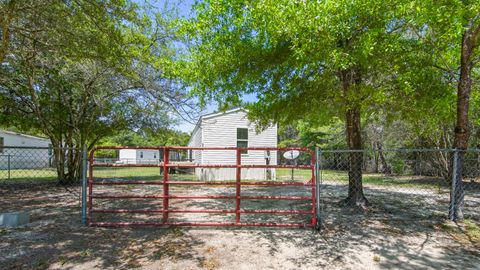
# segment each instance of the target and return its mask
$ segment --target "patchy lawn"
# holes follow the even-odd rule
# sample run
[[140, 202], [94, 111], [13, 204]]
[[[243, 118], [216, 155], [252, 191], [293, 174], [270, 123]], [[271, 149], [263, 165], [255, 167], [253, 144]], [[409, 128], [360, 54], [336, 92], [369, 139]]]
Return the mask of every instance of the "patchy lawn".
[[[405, 188], [440, 190], [448, 190], [449, 185], [444, 179], [437, 177], [411, 176], [390, 175], [369, 173], [363, 173], [363, 182], [365, 186], [383, 186]], [[119, 178], [127, 180], [157, 180], [161, 178], [161, 173], [160, 168], [155, 168], [148, 167], [144, 168], [95, 168], [94, 175], [96, 179], [100, 179]], [[5, 183], [13, 183], [20, 182], [29, 183], [32, 178], [36, 181], [43, 181], [46, 183], [51, 183], [56, 181], [56, 172], [54, 168], [47, 168], [43, 169], [16, 169], [10, 171], [10, 177], [7, 170], [0, 170], [0, 182]], [[331, 184], [348, 184], [348, 172], [339, 170], [322, 170], [321, 175], [322, 183]], [[297, 181], [307, 181], [311, 179], [313, 173], [308, 169], [293, 169], [293, 178]], [[276, 169], [277, 180], [288, 181], [292, 178], [292, 170], [283, 168]], [[170, 174], [170, 177], [175, 180], [195, 180], [191, 174], [186, 174], [180, 173], [178, 174]], [[465, 184], [467, 188], [480, 189], [480, 181], [473, 179], [466, 179]], [[180, 170], [184, 172], [190, 170]]]

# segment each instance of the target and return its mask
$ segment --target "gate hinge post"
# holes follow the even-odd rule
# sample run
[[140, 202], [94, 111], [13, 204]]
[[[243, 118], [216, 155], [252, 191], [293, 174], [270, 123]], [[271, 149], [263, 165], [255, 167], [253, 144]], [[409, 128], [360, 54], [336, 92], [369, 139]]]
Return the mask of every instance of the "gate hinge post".
[[81, 220], [83, 225], [87, 225], [87, 166], [88, 160], [87, 153], [87, 149], [86, 145], [83, 145], [82, 150], [82, 175], [81, 173], [82, 189], [81, 211], [81, 215], [82, 219]]
[[315, 227], [316, 231], [321, 229], [321, 221], [322, 223], [321, 216], [320, 198], [321, 174], [321, 158], [322, 158], [321, 154], [322, 154], [320, 149], [318, 148], [320, 147], [316, 147], [315, 150], [316, 159], [315, 166], [315, 186], [316, 194], [315, 192], [316, 199], [315, 197], [316, 207], [316, 222]]

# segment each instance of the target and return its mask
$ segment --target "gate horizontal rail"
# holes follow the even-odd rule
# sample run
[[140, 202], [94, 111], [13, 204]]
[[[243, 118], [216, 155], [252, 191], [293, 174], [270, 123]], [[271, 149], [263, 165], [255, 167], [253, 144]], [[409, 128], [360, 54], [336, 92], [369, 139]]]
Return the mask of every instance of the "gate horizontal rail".
[[[315, 169], [316, 157], [315, 152], [307, 148], [289, 147], [282, 148], [268, 147], [251, 147], [243, 148], [229, 147], [225, 148], [209, 147], [160, 147], [128, 146], [101, 146], [93, 149], [90, 153], [89, 159], [88, 198], [87, 224], [91, 226], [104, 226], [108, 227], [115, 226], [256, 226], [279, 227], [315, 227], [317, 223], [316, 208], [316, 190]], [[96, 163], [94, 157], [97, 150], [114, 150], [116, 149], [138, 149], [163, 151], [163, 161], [153, 164], [138, 164]], [[309, 165], [247, 164], [242, 164], [242, 151], [290, 151], [292, 150], [303, 151], [311, 156]], [[163, 168], [163, 181], [130, 180], [126, 181], [94, 180], [94, 171], [96, 167], [132, 168], [153, 167]], [[268, 169], [270, 168], [303, 169], [311, 170], [311, 178], [304, 182], [252, 181], [242, 181], [241, 176], [242, 169]], [[235, 180], [227, 181], [173, 181], [169, 176], [169, 168], [227, 168], [236, 169]], [[198, 151], [233, 151], [236, 155], [236, 164], [193, 164], [182, 161], [177, 163], [169, 162], [170, 152], [175, 150]], [[163, 195], [114, 195], [106, 193], [102, 194], [93, 194], [94, 185], [105, 185], [109, 186], [122, 185], [163, 185]], [[241, 196], [241, 186], [249, 186], [306, 187], [311, 189], [311, 196]], [[162, 199], [163, 203], [158, 209], [93, 209], [93, 199], [97, 200], [148, 199]], [[311, 210], [289, 210], [277, 209], [273, 210], [259, 209], [241, 209], [241, 200], [311, 201]], [[194, 186], [203, 185], [230, 186], [235, 187], [235, 195], [171, 195], [168, 188], [173, 185], [189, 185]], [[178, 209], [170, 207], [169, 201], [179, 199], [204, 199], [235, 200], [235, 209]], [[152, 214], [163, 214], [162, 222], [94, 222], [92, 213], [129, 213]], [[176, 222], [169, 220], [169, 213], [199, 213], [222, 214], [235, 214], [235, 222]], [[241, 222], [241, 214], [306, 215], [311, 215], [311, 222], [305, 223], [259, 222]]]
[[[185, 209], [177, 210], [173, 209], [167, 210], [159, 209], [161, 210], [153, 210], [135, 209], [136, 210], [129, 209], [100, 209], [98, 210], [92, 210], [92, 213], [234, 213], [238, 212], [234, 210], [222, 209]], [[312, 211], [288, 210], [240, 210], [239, 213], [252, 214], [299, 214], [310, 215]]]
[[150, 227], [155, 226], [153, 227], [174, 226], [187, 226], [191, 227], [196, 226], [213, 226], [217, 227], [222, 226], [232, 227], [243, 226], [272, 227], [295, 227], [299, 228], [306, 227], [312, 227], [312, 225], [303, 223], [252, 223], [220, 222], [92, 222], [88, 225], [96, 227], [133, 227], [137, 226], [146, 227], [144, 226]]
[[[236, 199], [236, 196], [219, 196], [215, 195], [207, 196], [192, 196], [170, 195], [171, 196], [155, 195], [138, 196], [132, 195], [115, 196], [105, 195], [93, 195], [92, 198], [101, 199], [146, 199], [150, 198], [154, 199], [159, 198], [164, 198], [166, 197], [170, 199]], [[311, 200], [311, 197], [306, 197], [284, 196], [240, 196], [240, 199], [245, 200]]]
[[[132, 185], [136, 184], [147, 185], [161, 185], [165, 184], [174, 185], [237, 185], [235, 181], [221, 182], [209, 182], [201, 181], [197, 182], [189, 181], [177, 181], [169, 182], [147, 181], [108, 181], [110, 182], [104, 181], [100, 181], [96, 182], [93, 182], [97, 185]], [[308, 183], [298, 183], [280, 182], [276, 183], [266, 182], [242, 182], [241, 185], [244, 186], [314, 186], [314, 184]]]
[[238, 165], [220, 165], [210, 164], [200, 165], [178, 164], [165, 164], [161, 163], [157, 164], [119, 164], [103, 163], [105, 164], [98, 163], [94, 163], [92, 167], [120, 167], [118, 168], [127, 167], [157, 167], [180, 168], [253, 168], [251, 169], [260, 168], [280, 168], [303, 169], [311, 169], [311, 166], [307, 165]]

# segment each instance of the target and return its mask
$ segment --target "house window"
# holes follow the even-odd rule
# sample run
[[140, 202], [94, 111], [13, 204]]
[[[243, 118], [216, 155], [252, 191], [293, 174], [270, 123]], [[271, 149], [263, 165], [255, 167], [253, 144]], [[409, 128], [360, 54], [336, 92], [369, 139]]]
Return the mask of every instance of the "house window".
[[[248, 129], [246, 128], [237, 128], [237, 147], [243, 148], [248, 147]], [[241, 153], [244, 154], [248, 154], [248, 151], [246, 150], [242, 150]]]
[[143, 152], [140, 152], [140, 158], [143, 158]]
[[4, 138], [2, 137], [0, 137], [0, 153], [3, 153], [4, 151], [3, 146], [4, 148]]

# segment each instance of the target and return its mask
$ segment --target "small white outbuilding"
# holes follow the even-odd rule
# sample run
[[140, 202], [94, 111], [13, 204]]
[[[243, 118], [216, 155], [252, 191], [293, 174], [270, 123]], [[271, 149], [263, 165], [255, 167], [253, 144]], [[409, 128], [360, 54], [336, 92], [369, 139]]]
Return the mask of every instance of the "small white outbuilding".
[[125, 164], [157, 164], [160, 162], [161, 156], [161, 151], [157, 150], [145, 149], [121, 149], [119, 152], [119, 162]]
[[[53, 153], [50, 140], [45, 138], [23, 134], [15, 132], [3, 130], [0, 130], [0, 169], [25, 169], [46, 168], [52, 166], [53, 157]], [[39, 150], [38, 147], [44, 148]]]
[[[249, 121], [247, 117], [247, 111], [242, 108], [238, 108], [221, 112], [204, 115], [198, 120], [188, 144], [188, 147], [277, 147], [277, 125], [272, 125], [261, 132], [257, 134], [255, 123]], [[200, 164], [236, 165], [236, 151], [226, 150], [194, 150], [191, 154], [194, 163]], [[241, 165], [277, 165], [277, 151], [266, 151], [250, 150], [241, 153]], [[236, 168], [198, 168], [194, 170], [200, 180], [234, 180], [236, 175]], [[275, 169], [269, 168], [246, 168], [242, 170], [242, 179], [251, 180], [272, 180], [276, 178], [276, 173]]]

